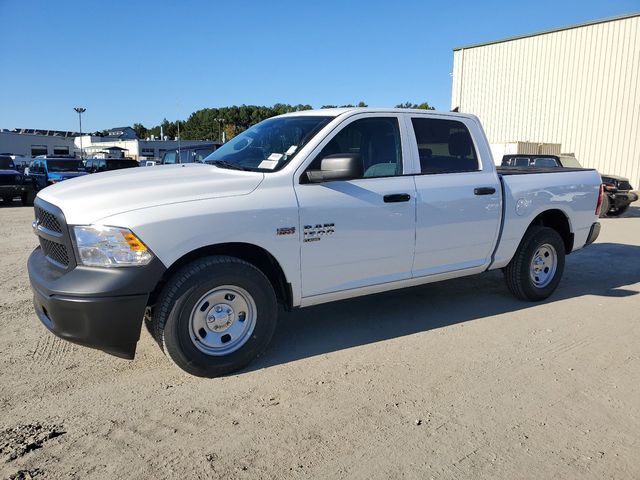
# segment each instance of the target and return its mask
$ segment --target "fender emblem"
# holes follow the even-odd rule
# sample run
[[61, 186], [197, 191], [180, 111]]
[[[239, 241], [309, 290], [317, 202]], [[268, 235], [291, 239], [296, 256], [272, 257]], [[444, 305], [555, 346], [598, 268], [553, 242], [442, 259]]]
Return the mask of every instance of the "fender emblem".
[[277, 228], [276, 233], [278, 236], [295, 234], [297, 228], [293, 227], [280, 227], [282, 228]]

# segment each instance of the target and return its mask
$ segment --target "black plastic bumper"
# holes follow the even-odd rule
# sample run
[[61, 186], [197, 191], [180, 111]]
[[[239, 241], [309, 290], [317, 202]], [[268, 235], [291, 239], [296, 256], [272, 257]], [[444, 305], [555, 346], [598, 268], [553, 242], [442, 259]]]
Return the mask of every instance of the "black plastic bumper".
[[599, 222], [596, 222], [592, 224], [587, 240], [585, 245], [588, 245], [594, 242], [598, 237], [600, 232], [601, 226]]
[[635, 192], [631, 191], [618, 191], [615, 193], [608, 193], [609, 201], [610, 205], [615, 208], [623, 208], [634, 202], [638, 200], [638, 196]]
[[98, 349], [122, 358], [133, 359], [140, 334], [142, 322], [149, 295], [160, 279], [165, 270], [164, 265], [156, 258], [145, 267], [103, 268], [77, 267], [67, 272], [62, 271], [47, 260], [41, 249], [37, 248], [29, 257], [28, 268], [31, 285], [34, 292], [34, 306], [39, 319], [51, 332], [64, 339], [82, 345]]
[[0, 197], [9, 195], [16, 196], [20, 195], [28, 191], [27, 185], [0, 185]]

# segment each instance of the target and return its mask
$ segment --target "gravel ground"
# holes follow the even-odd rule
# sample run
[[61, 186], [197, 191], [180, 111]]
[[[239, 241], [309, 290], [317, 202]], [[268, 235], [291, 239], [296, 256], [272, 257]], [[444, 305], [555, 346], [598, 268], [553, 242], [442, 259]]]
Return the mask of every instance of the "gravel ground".
[[316, 307], [282, 314], [274, 341], [264, 358], [237, 375], [211, 380], [190, 377], [173, 367], [144, 329], [135, 361], [130, 362], [59, 340], [43, 328], [33, 313], [25, 263], [37, 241], [31, 232], [32, 209], [16, 205], [0, 207], [0, 416], [0, 478], [396, 478], [593, 478], [640, 479], [640, 208], [634, 208], [621, 219], [605, 219], [599, 243], [569, 256], [564, 278], [551, 300], [535, 305], [511, 298], [498, 272]]

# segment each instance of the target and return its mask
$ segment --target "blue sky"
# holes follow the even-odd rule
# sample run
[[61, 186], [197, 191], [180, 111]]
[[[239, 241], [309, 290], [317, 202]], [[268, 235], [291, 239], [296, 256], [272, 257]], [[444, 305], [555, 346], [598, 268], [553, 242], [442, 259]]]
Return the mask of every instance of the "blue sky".
[[83, 118], [83, 130], [89, 131], [141, 122], [150, 128], [164, 119], [186, 119], [191, 112], [200, 108], [238, 104], [307, 103], [313, 105], [355, 103], [362, 99], [371, 106], [392, 106], [403, 101], [428, 102], [440, 110], [449, 110], [451, 89], [452, 49], [457, 46], [482, 42], [636, 11], [640, 11], [640, 0], [604, 0], [515, 2], [511, 1], [286, 1], [193, 1], [171, 2], [149, 1], [22, 1], [0, 0], [0, 18], [2, 29], [0, 92], [0, 128], [40, 128], [77, 130], [77, 116], [71, 107], [81, 104], [88, 109]]

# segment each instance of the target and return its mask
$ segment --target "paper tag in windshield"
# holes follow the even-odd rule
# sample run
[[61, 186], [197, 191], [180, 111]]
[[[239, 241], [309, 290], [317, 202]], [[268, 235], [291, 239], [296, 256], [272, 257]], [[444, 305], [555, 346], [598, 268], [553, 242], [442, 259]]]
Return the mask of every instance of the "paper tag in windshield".
[[277, 162], [278, 161], [283, 157], [283, 154], [277, 153], [273, 153], [266, 159], [268, 160]]
[[[258, 166], [259, 169], [267, 169], [271, 170], [276, 168], [278, 161], [268, 160], [263, 160]], [[269, 158], [273, 156], [272, 154]]]
[[298, 147], [296, 146], [298, 145], [292, 145], [285, 153], [285, 155], [290, 156], [288, 155], [293, 155], [296, 151]]

